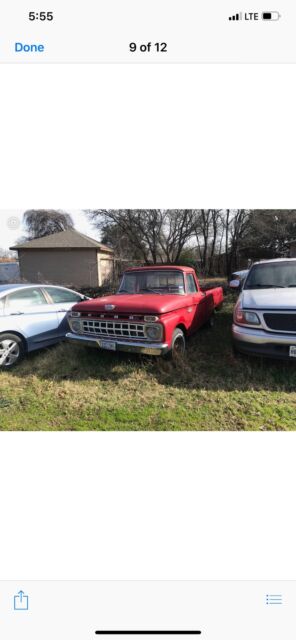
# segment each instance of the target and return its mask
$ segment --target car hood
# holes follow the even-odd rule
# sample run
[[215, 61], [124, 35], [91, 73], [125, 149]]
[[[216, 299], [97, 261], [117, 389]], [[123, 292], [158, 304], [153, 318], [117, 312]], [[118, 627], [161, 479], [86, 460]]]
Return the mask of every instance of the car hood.
[[244, 308], [273, 309], [296, 309], [296, 288], [276, 288], [272, 289], [268, 288], [269, 289], [244, 290], [241, 295], [243, 309]]
[[[128, 294], [119, 294], [110, 296], [93, 299], [88, 301], [76, 304], [72, 310], [82, 312], [103, 312], [110, 311], [116, 313], [162, 314], [184, 307], [188, 302], [188, 296], [184, 295], [172, 295]], [[115, 306], [111, 309], [105, 309], [109, 305]]]

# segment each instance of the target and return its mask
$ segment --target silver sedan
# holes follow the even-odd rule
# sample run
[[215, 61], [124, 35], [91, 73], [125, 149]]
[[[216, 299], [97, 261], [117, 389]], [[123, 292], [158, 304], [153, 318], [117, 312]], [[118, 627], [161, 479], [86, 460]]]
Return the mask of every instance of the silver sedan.
[[0, 285], [0, 368], [9, 368], [15, 365], [29, 352], [49, 346], [63, 340], [68, 329], [67, 314], [73, 305], [89, 298], [75, 291], [62, 287], [47, 285], [16, 284], [14, 285]]

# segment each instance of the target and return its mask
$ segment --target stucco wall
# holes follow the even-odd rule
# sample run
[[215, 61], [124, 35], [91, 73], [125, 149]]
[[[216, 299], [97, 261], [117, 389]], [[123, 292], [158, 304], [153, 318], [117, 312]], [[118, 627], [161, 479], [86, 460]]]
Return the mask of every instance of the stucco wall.
[[54, 284], [59, 284], [76, 288], [80, 287], [89, 286], [95, 287], [99, 285], [98, 279], [97, 256], [97, 250], [95, 249], [72, 249], [68, 250], [64, 249], [56, 250], [19, 250], [19, 256], [21, 277], [30, 282], [46, 282]]
[[110, 256], [110, 254], [101, 252], [98, 252], [98, 260], [99, 280], [99, 284], [102, 285], [112, 276], [113, 270], [113, 256]]

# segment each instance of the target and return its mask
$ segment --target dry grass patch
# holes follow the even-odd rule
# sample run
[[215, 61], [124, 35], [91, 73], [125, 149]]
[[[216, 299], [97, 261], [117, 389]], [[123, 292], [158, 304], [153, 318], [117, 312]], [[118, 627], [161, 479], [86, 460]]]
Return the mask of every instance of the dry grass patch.
[[236, 359], [232, 353], [230, 336], [231, 316], [234, 298], [229, 297], [224, 309], [217, 315], [216, 324], [213, 330], [203, 329], [189, 341], [187, 355], [184, 361], [177, 366], [162, 359], [152, 359], [77, 348], [69, 344], [63, 344], [39, 353], [31, 354], [16, 370], [0, 373], [0, 428], [24, 430], [86, 430], [165, 430], [169, 429], [244, 430], [276, 430], [295, 429], [296, 390], [296, 368], [294, 364], [246, 358]]

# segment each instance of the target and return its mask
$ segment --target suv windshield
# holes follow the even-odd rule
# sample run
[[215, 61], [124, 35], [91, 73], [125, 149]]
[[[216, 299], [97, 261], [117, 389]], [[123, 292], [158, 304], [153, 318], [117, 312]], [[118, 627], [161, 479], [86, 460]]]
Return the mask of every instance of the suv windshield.
[[264, 263], [253, 266], [246, 281], [244, 289], [285, 288], [292, 287], [296, 287], [296, 261], [294, 262]]
[[147, 270], [148, 271], [128, 272], [124, 274], [118, 293], [121, 294], [125, 293], [132, 294], [147, 294], [152, 293], [161, 295], [162, 294], [169, 294], [182, 295], [185, 293], [183, 272], [174, 270], [158, 270], [153, 271]]

